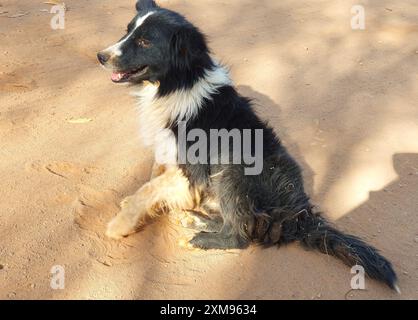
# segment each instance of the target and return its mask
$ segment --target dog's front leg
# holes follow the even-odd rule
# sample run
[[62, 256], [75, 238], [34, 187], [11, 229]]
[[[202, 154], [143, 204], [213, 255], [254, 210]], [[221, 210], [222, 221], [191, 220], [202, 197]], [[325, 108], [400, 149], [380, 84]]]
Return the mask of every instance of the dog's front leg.
[[189, 181], [177, 167], [169, 167], [160, 175], [154, 178], [139, 189], [135, 194], [124, 199], [121, 204], [121, 211], [108, 225], [106, 235], [111, 238], [118, 239], [125, 237], [137, 231], [139, 227], [143, 226], [147, 218], [154, 218], [166, 210], [179, 209], [193, 209], [194, 205], [194, 200], [189, 188]]

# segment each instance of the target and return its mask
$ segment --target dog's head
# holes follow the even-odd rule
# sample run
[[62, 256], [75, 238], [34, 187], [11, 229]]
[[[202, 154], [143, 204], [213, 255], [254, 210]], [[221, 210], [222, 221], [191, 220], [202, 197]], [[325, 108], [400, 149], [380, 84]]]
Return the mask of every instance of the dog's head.
[[111, 81], [118, 83], [125, 83], [138, 84], [144, 81], [159, 82], [169, 81], [179, 83], [193, 82], [193, 77], [199, 77], [205, 68], [211, 68], [211, 61], [204, 36], [195, 27], [179, 14], [159, 7], [153, 0], [139, 0], [136, 5], [137, 14], [128, 25], [126, 33], [117, 43], [98, 53], [98, 60], [103, 66], [112, 71]]

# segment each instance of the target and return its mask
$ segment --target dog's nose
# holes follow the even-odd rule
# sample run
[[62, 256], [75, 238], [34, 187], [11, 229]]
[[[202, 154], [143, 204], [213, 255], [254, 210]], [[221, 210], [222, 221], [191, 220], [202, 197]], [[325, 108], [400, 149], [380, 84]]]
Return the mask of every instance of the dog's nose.
[[102, 52], [99, 52], [97, 55], [97, 57], [100, 63], [103, 65], [109, 60], [110, 57], [111, 56]]

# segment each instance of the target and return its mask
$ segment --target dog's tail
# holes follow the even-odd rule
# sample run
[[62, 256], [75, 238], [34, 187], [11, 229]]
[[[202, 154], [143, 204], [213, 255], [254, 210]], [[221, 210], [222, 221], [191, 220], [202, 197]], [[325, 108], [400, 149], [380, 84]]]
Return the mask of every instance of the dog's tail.
[[317, 223], [308, 229], [301, 240], [301, 243], [308, 248], [312, 249], [316, 249], [323, 253], [334, 256], [343, 261], [346, 265], [351, 266], [358, 265], [362, 266], [369, 277], [384, 282], [391, 288], [400, 293], [397, 283], [397, 277], [390, 262], [379, 253], [377, 249], [369, 245], [357, 237], [345, 234], [335, 229], [322, 219], [318, 219]]
[[[390, 262], [379, 253], [377, 249], [369, 245], [357, 237], [345, 234], [334, 228], [322, 217], [318, 214], [314, 213], [310, 210], [302, 210], [296, 214], [292, 215], [285, 215], [288, 217], [279, 222], [277, 221], [270, 221], [268, 229], [262, 241], [265, 245], [276, 243], [288, 243], [294, 241], [299, 241], [304, 246], [309, 249], [315, 249], [325, 254], [337, 257], [350, 267], [357, 265], [362, 266], [369, 277], [383, 282], [393, 289], [400, 293], [397, 283], [397, 276]], [[274, 241], [280, 239], [279, 241]]]

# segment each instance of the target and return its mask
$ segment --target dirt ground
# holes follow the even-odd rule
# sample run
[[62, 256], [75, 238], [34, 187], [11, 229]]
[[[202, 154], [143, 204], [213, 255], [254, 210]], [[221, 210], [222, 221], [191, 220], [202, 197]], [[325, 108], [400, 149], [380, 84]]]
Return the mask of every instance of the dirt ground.
[[[303, 250], [298, 244], [264, 250], [254, 246], [245, 251], [211, 252], [190, 251], [177, 244], [187, 233], [165, 217], [141, 232], [120, 242], [107, 240], [103, 235], [105, 223], [117, 213], [119, 201], [136, 190], [149, 178], [153, 156], [140, 142], [134, 101], [126, 87], [112, 84], [107, 73], [96, 62], [95, 53], [119, 39], [133, 13], [134, 0], [67, 0], [65, 30], [51, 30], [50, 4], [39, 1], [0, 1], [0, 298], [5, 299], [292, 299], [418, 299], [418, 3], [414, 0], [363, 0], [366, 12], [366, 30], [351, 30], [351, 7], [360, 1], [304, 0], [181, 0], [159, 1], [163, 6], [182, 12], [208, 35], [215, 55], [231, 68], [232, 77], [241, 93], [256, 99], [257, 110], [277, 131], [290, 151], [302, 165], [308, 190], [315, 202], [343, 230], [359, 235], [380, 249], [393, 263], [399, 275], [402, 294], [398, 295], [372, 280], [366, 279], [366, 291], [350, 291], [350, 269], [331, 257]], [[55, 264], [65, 267], [65, 290], [51, 290], [51, 269]]]

